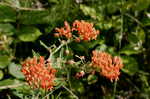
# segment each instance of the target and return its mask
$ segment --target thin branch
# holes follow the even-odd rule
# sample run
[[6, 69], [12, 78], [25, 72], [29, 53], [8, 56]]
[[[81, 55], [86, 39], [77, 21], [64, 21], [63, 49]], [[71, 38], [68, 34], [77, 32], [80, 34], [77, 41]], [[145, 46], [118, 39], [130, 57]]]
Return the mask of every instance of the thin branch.
[[123, 14], [131, 18], [132, 19], [141, 26], [143, 27], [144, 26], [138, 19], [131, 15], [127, 13]]
[[72, 95], [77, 99], [79, 99], [74, 93], [65, 86], [63, 85], [62, 87], [64, 88]]
[[53, 54], [54, 54], [59, 51], [62, 47], [72, 41], [69, 40], [65, 42], [64, 42], [59, 46], [58, 47], [58, 48], [54, 50], [51, 54], [49, 58], [51, 59]]

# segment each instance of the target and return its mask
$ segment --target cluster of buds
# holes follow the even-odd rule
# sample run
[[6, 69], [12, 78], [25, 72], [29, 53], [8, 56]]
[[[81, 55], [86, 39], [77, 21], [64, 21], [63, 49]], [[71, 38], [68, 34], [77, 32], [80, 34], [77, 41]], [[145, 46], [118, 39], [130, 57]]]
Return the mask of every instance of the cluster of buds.
[[100, 68], [100, 74], [109, 79], [112, 81], [114, 80], [118, 80], [118, 78], [120, 74], [120, 70], [123, 66], [123, 64], [121, 58], [117, 56], [113, 57], [109, 54], [105, 52], [95, 51], [93, 51], [92, 61], [92, 65], [97, 67]]
[[22, 66], [22, 70], [21, 70], [25, 76], [25, 78], [29, 85], [34, 88], [41, 88], [45, 90], [51, 90], [53, 88], [54, 84], [56, 70], [53, 68], [52, 67], [50, 63], [50, 62], [45, 63], [47, 62], [44, 59], [44, 57], [41, 57], [38, 59], [35, 57], [31, 59], [27, 59], [27, 60], [23, 62]]
[[62, 36], [64, 36], [69, 39], [72, 38], [72, 32], [75, 32], [73, 31], [77, 32], [78, 36], [77, 38], [76, 36], [76, 41], [80, 42], [82, 40], [87, 41], [94, 40], [96, 39], [98, 34], [99, 34], [99, 31], [97, 30], [93, 27], [93, 23], [86, 22], [83, 20], [79, 21], [77, 20], [73, 22], [73, 25], [71, 29], [70, 26], [65, 20], [64, 25], [64, 27], [60, 28], [56, 28], [56, 32], [58, 33], [55, 33], [56, 38], [57, 37]]

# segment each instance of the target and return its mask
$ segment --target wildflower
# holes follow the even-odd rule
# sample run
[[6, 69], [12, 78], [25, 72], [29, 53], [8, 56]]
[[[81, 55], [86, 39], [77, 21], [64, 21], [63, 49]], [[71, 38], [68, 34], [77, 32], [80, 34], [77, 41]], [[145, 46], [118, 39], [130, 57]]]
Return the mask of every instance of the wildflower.
[[99, 34], [99, 31], [94, 28], [92, 23], [86, 22], [82, 20], [80, 21], [76, 20], [73, 24], [72, 32], [73, 31], [78, 31], [76, 32], [80, 35], [79, 36], [81, 39], [82, 40], [88, 41], [96, 39], [98, 34]]
[[34, 88], [41, 88], [45, 90], [51, 90], [53, 88], [54, 84], [56, 70], [53, 68], [52, 67], [50, 63], [50, 62], [45, 63], [47, 62], [44, 59], [44, 57], [41, 57], [38, 59], [35, 57], [31, 59], [28, 59], [25, 61], [24, 62], [22, 65], [22, 70], [21, 70], [25, 76], [25, 78], [29, 85]]
[[100, 74], [104, 76], [112, 81], [114, 80], [118, 80], [118, 76], [120, 75], [120, 70], [123, 66], [123, 64], [121, 58], [117, 56], [113, 57], [109, 54], [105, 52], [103, 52], [93, 51], [92, 63], [94, 67], [95, 66], [99, 68], [100, 68], [101, 72], [100, 70]]
[[64, 27], [60, 28], [56, 28], [56, 32], [57, 32], [59, 33], [55, 33], [56, 38], [57, 37], [60, 36], [64, 36], [69, 39], [72, 37], [71, 29], [70, 26], [66, 20], [64, 23]]

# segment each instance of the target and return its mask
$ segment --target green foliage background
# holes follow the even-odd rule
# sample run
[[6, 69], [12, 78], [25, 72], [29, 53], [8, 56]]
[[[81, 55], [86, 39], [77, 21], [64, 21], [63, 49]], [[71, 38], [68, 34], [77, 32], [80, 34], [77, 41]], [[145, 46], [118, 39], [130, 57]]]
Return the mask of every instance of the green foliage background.
[[[94, 23], [96, 28], [101, 32], [96, 41], [76, 43], [71, 43], [69, 47], [73, 53], [80, 55], [84, 55], [90, 59], [90, 53], [93, 49], [97, 49], [103, 51], [109, 52], [113, 55], [120, 55], [122, 58], [125, 65], [121, 72], [122, 72], [119, 80], [117, 86], [116, 98], [141, 98], [148, 99], [150, 96], [150, 72], [150, 29], [150, 0], [0, 0], [0, 99], [13, 98], [23, 98], [27, 99], [31, 95], [35, 94], [28, 86], [10, 87], [9, 86], [17, 85], [24, 82], [24, 77], [20, 71], [21, 66], [21, 62], [28, 57], [32, 57], [32, 52], [36, 52], [43, 56], [47, 57], [49, 53], [42, 45], [41, 47], [40, 41], [44, 42], [47, 45], [51, 45], [58, 42], [58, 41], [53, 35], [55, 27], [62, 27], [65, 20], [71, 23], [75, 20], [85, 20]], [[89, 76], [86, 80], [88, 83], [79, 80], [77, 81], [72, 80], [72, 85], [74, 86], [73, 91], [82, 99], [97, 99], [101, 98], [108, 99], [112, 96], [113, 86], [109, 81], [103, 78], [96, 78], [99, 76], [93, 77]], [[61, 98], [67, 99], [72, 99], [72, 96], [60, 91], [64, 89], [59, 89], [55, 94], [51, 95], [51, 98], [56, 98], [59, 94], [61, 92]], [[93, 80], [99, 79], [97, 82]]]

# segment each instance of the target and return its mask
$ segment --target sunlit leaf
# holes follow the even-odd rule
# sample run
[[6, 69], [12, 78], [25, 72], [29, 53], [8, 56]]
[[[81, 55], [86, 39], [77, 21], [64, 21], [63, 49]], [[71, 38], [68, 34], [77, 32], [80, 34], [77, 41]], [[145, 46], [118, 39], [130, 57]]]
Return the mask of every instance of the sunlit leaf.
[[96, 17], [96, 10], [93, 8], [89, 7], [85, 5], [80, 5], [80, 9], [82, 10], [85, 15], [88, 15], [95, 19]]
[[4, 74], [2, 70], [0, 70], [0, 80], [3, 79]]
[[9, 65], [10, 61], [10, 60], [9, 56], [3, 55], [5, 56], [0, 56], [0, 67], [1, 69], [5, 68]]
[[34, 41], [42, 34], [38, 28], [32, 27], [22, 27], [18, 32], [18, 36], [21, 41], [27, 42]]
[[24, 76], [21, 71], [21, 65], [13, 63], [10, 64], [8, 69], [10, 74], [15, 77], [21, 79], [25, 78], [24, 77]]

